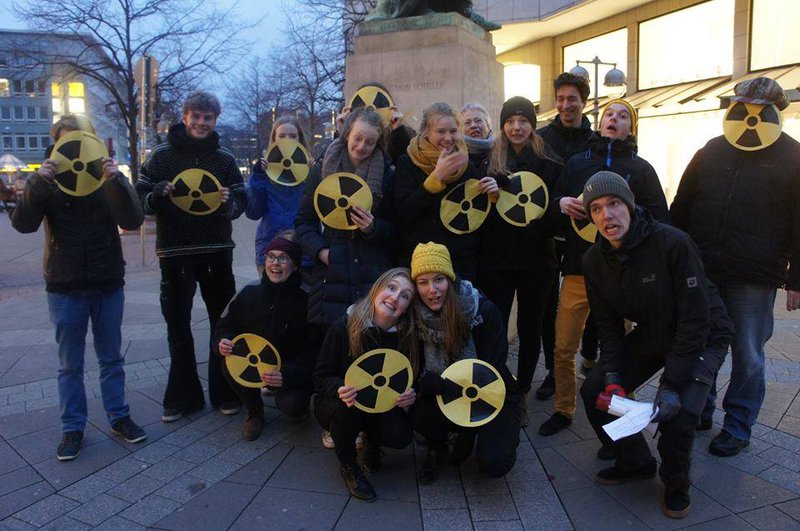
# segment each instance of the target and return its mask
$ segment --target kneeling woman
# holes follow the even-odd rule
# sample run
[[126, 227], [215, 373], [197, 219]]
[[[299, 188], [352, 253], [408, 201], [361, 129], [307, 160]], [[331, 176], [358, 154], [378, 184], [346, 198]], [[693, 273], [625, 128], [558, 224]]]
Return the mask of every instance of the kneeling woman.
[[[474, 448], [481, 473], [490, 477], [502, 477], [514, 466], [519, 440], [520, 418], [520, 393], [506, 365], [508, 346], [505, 325], [497, 307], [467, 281], [456, 278], [447, 248], [442, 245], [431, 242], [417, 246], [412, 256], [411, 269], [418, 293], [418, 302], [415, 308], [415, 324], [423, 347], [420, 362], [419, 396], [411, 412], [414, 429], [426, 438], [428, 454], [419, 472], [419, 481], [423, 484], [433, 483], [446, 463], [460, 464], [472, 454]], [[436, 395], [442, 394], [452, 382], [441, 377], [441, 373], [450, 365], [457, 361], [476, 358], [487, 362], [499, 372], [506, 386], [506, 399], [499, 414], [487, 424], [473, 428], [460, 427], [448, 420], [442, 413], [436, 401]], [[451, 454], [448, 445], [449, 432], [458, 432]]]
[[406, 411], [415, 401], [415, 390], [411, 388], [397, 398], [396, 407], [385, 413], [367, 413], [354, 406], [357, 396], [356, 388], [344, 385], [345, 373], [354, 360], [363, 354], [377, 348], [387, 348], [397, 350], [409, 357], [414, 374], [417, 373], [417, 340], [408, 309], [415, 297], [415, 289], [407, 268], [393, 268], [379, 276], [367, 295], [349, 308], [346, 315], [336, 321], [329, 329], [319, 354], [314, 376], [316, 390], [315, 403], [315, 415], [323, 428], [330, 431], [341, 466], [341, 474], [349, 493], [360, 500], [371, 501], [376, 498], [376, 493], [357, 463], [356, 439], [360, 431], [365, 431], [362, 459], [363, 469], [373, 473], [380, 467], [382, 455], [380, 447], [404, 448], [412, 441], [412, 427]]
[[[249, 284], [233, 297], [219, 319], [214, 336], [219, 354], [229, 356], [233, 351], [232, 339], [243, 333], [253, 333], [271, 342], [282, 358], [282, 365], [279, 371], [271, 371], [261, 374], [261, 380], [266, 386], [276, 391], [275, 400], [278, 409], [291, 418], [301, 418], [307, 413], [313, 389], [312, 374], [321, 337], [318, 327], [307, 323], [307, 294], [301, 289], [298, 269], [301, 259], [301, 247], [293, 241], [294, 232], [288, 231], [271, 240], [265, 249], [265, 272], [260, 281]], [[243, 428], [243, 439], [250, 441], [257, 439], [264, 428], [264, 407], [259, 389], [244, 387], [232, 378], [226, 364], [223, 364], [223, 373], [230, 386], [249, 410]]]

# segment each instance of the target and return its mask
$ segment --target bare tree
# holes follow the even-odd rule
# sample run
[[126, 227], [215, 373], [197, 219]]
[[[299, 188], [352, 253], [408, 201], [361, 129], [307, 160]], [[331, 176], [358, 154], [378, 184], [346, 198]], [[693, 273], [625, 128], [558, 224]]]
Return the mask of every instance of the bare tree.
[[243, 43], [235, 38], [237, 24], [232, 9], [219, 10], [203, 0], [15, 0], [13, 7], [17, 14], [39, 32], [54, 34], [65, 45], [43, 46], [35, 50], [24, 50], [39, 65], [46, 65], [65, 75], [77, 75], [91, 78], [106, 90], [111, 102], [108, 108], [113, 108], [124, 122], [127, 129], [133, 179], [138, 179], [139, 146], [137, 86], [134, 77], [135, 64], [140, 57], [150, 55], [157, 58], [161, 65], [159, 84], [163, 94], [173, 94], [186, 87], [196, 86], [205, 76], [221, 70], [224, 60], [233, 61], [243, 50]]

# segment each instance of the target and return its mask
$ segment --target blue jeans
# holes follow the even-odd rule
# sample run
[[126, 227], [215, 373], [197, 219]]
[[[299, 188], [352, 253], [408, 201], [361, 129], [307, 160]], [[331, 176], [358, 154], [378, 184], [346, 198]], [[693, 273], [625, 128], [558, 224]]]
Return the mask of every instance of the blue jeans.
[[[731, 345], [732, 372], [728, 388], [723, 401], [723, 408], [726, 412], [723, 429], [738, 439], [749, 441], [751, 437], [751, 429], [757, 419], [765, 394], [765, 357], [764, 346], [772, 335], [774, 326], [773, 312], [777, 289], [768, 285], [738, 282], [722, 282], [718, 284], [720, 293], [735, 327], [735, 332]], [[703, 418], [711, 418], [716, 397], [716, 381], [710, 391]]]
[[129, 409], [124, 397], [124, 357], [121, 352], [121, 329], [124, 301], [123, 288], [108, 293], [77, 296], [48, 292], [48, 303], [51, 321], [55, 327], [59, 361], [58, 382], [59, 398], [63, 431], [84, 431], [87, 419], [87, 406], [84, 383], [84, 357], [88, 324], [91, 318], [95, 350], [99, 362], [102, 399], [108, 420], [111, 424], [129, 415]]

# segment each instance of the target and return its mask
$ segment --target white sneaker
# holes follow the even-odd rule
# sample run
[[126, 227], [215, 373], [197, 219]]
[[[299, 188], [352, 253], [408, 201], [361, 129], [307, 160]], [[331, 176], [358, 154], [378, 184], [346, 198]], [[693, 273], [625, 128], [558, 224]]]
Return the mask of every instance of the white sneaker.
[[332, 438], [330, 431], [324, 431], [322, 435], [321, 440], [323, 447], [330, 449], [335, 449], [335, 443]]
[[364, 445], [364, 436], [365, 436], [364, 432], [360, 432], [357, 437], [355, 441], [355, 446], [357, 450], [359, 450], [363, 449]]

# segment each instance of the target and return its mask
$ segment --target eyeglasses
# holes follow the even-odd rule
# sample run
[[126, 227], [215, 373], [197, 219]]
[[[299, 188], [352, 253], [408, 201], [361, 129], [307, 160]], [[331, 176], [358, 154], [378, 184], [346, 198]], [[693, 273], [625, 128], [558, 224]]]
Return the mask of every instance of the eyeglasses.
[[266, 256], [266, 262], [271, 264], [276, 262], [281, 265], [285, 265], [290, 263], [291, 259], [287, 254], [276, 255], [269, 252]]

